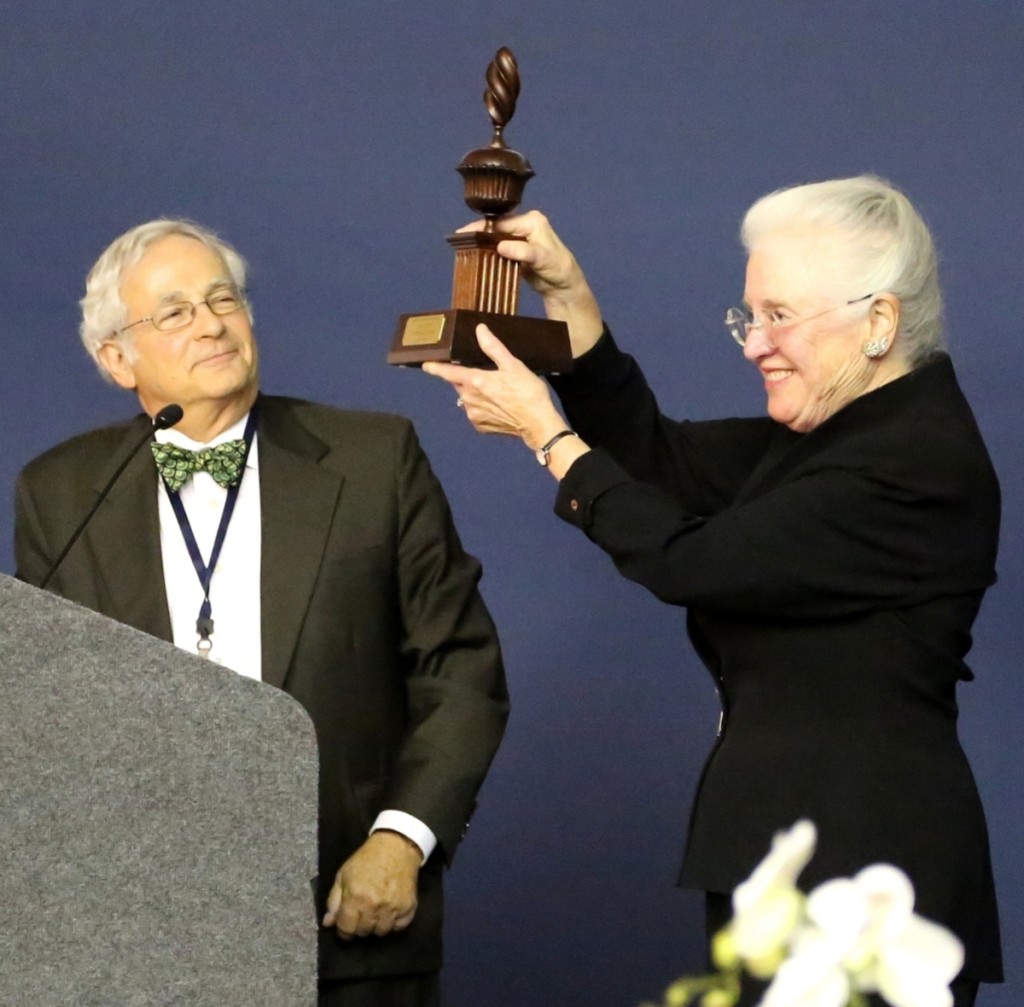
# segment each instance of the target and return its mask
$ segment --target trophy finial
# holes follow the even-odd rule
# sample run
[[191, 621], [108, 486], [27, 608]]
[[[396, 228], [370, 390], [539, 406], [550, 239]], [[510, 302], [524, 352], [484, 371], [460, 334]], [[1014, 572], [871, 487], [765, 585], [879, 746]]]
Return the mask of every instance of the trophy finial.
[[494, 127], [494, 136], [491, 146], [504, 146], [502, 135], [503, 129], [511, 120], [514, 115], [520, 88], [520, 80], [517, 62], [511, 50], [506, 47], [501, 47], [487, 68], [486, 79], [488, 87], [484, 94], [484, 103]]
[[520, 89], [520, 80], [517, 61], [510, 49], [502, 47], [488, 66], [486, 76], [488, 87], [484, 94], [484, 102], [494, 129], [494, 135], [489, 146], [470, 151], [456, 168], [464, 178], [464, 199], [468, 207], [486, 217], [486, 231], [493, 231], [495, 219], [509, 212], [519, 204], [526, 182], [535, 174], [528, 160], [521, 154], [507, 147], [502, 136], [505, 127], [514, 114]]
[[484, 368], [495, 366], [480, 347], [475, 333], [480, 322], [488, 325], [520, 360], [539, 373], [555, 374], [571, 371], [573, 362], [567, 324], [563, 321], [522, 317], [517, 314], [520, 282], [520, 262], [499, 254], [497, 248], [505, 236], [497, 232], [495, 220], [519, 205], [526, 182], [535, 173], [524, 156], [506, 146], [502, 134], [514, 114], [520, 89], [520, 79], [516, 59], [508, 47], [501, 47], [487, 68], [483, 99], [494, 131], [490, 145], [468, 152], [457, 167], [464, 180], [464, 198], [468, 207], [485, 218], [484, 229], [459, 230], [445, 237], [455, 254], [450, 310], [401, 315], [388, 358], [388, 364], [418, 366], [427, 361], [446, 361]]

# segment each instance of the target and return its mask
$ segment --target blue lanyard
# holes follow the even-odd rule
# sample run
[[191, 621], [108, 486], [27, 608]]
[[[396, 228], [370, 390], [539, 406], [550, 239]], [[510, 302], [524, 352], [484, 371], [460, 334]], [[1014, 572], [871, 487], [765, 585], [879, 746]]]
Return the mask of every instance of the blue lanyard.
[[254, 436], [256, 425], [256, 409], [255, 404], [250, 412], [244, 433], [245, 449], [241, 464], [241, 475], [237, 483], [228, 490], [210, 558], [208, 564], [204, 562], [178, 491], [173, 491], [163, 482], [193, 565], [203, 590], [204, 598], [196, 623], [196, 631], [198, 635], [197, 650], [206, 657], [212, 647], [210, 637], [214, 630], [214, 624], [209, 593], [213, 575], [226, 535], [237, 499], [247, 460]]

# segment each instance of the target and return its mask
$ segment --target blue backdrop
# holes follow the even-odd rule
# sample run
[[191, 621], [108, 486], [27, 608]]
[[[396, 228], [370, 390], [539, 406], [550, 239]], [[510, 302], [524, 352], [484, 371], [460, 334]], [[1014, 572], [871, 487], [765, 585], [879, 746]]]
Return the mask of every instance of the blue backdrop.
[[[77, 303], [88, 266], [116, 233], [159, 214], [187, 215], [219, 230], [249, 257], [265, 388], [333, 403], [401, 412], [412, 417], [450, 497], [466, 546], [485, 562], [484, 592], [502, 632], [514, 702], [512, 722], [451, 879], [446, 984], [451, 1004], [631, 1006], [701, 962], [701, 900], [672, 888], [692, 791], [718, 719], [712, 685], [683, 640], [683, 616], [618, 578], [607, 559], [550, 514], [554, 486], [520, 444], [475, 436], [443, 384], [383, 364], [397, 314], [447, 305], [452, 256], [442, 236], [468, 219], [454, 165], [491, 135], [481, 99], [484, 67], [502, 43], [519, 58], [524, 90], [508, 138], [538, 169], [523, 205], [543, 207], [578, 254], [620, 339], [648, 368], [667, 412], [697, 418], [762, 412], [761, 384], [720, 325], [723, 312], [743, 291], [738, 219], [757, 196], [785, 184], [874, 170], [903, 186], [928, 218], [940, 244], [953, 354], [1004, 483], [1005, 513], [999, 584], [990, 592], [976, 628], [975, 683], [962, 690], [963, 735], [989, 813], [1010, 980], [982, 996], [982, 1007], [1020, 1004], [1023, 933], [1020, 729], [1024, 491], [1017, 402], [1021, 368], [1024, 6], [995, 0], [792, 0], [752, 4], [732, 0], [456, 2], [452, 0], [263, 0], [168, 4], [135, 0], [7, 0], [0, 13], [0, 279], [3, 526], [10, 530], [12, 481], [24, 462], [60, 438], [135, 411], [135, 400], [102, 384], [76, 341]], [[13, 568], [5, 533], [0, 567]]]

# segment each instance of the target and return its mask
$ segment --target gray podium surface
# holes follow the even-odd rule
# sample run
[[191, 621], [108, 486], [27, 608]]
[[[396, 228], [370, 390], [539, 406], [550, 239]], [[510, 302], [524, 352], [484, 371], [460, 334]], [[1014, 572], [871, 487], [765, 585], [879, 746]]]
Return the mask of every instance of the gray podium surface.
[[139, 1007], [165, 1005], [312, 1007], [316, 998], [316, 927], [310, 882], [316, 871], [317, 755], [314, 729], [304, 710], [283, 692], [248, 679], [46, 593], [0, 575], [0, 1003], [30, 1007]]

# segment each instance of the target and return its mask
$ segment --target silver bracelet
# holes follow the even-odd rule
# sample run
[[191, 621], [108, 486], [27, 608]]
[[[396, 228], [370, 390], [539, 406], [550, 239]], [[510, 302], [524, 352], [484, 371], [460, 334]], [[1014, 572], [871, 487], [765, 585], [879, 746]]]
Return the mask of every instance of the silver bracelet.
[[564, 429], [558, 433], [534, 453], [539, 464], [545, 467], [549, 467], [551, 449], [562, 439], [570, 436], [574, 437], [578, 436], [575, 431], [568, 429]]

